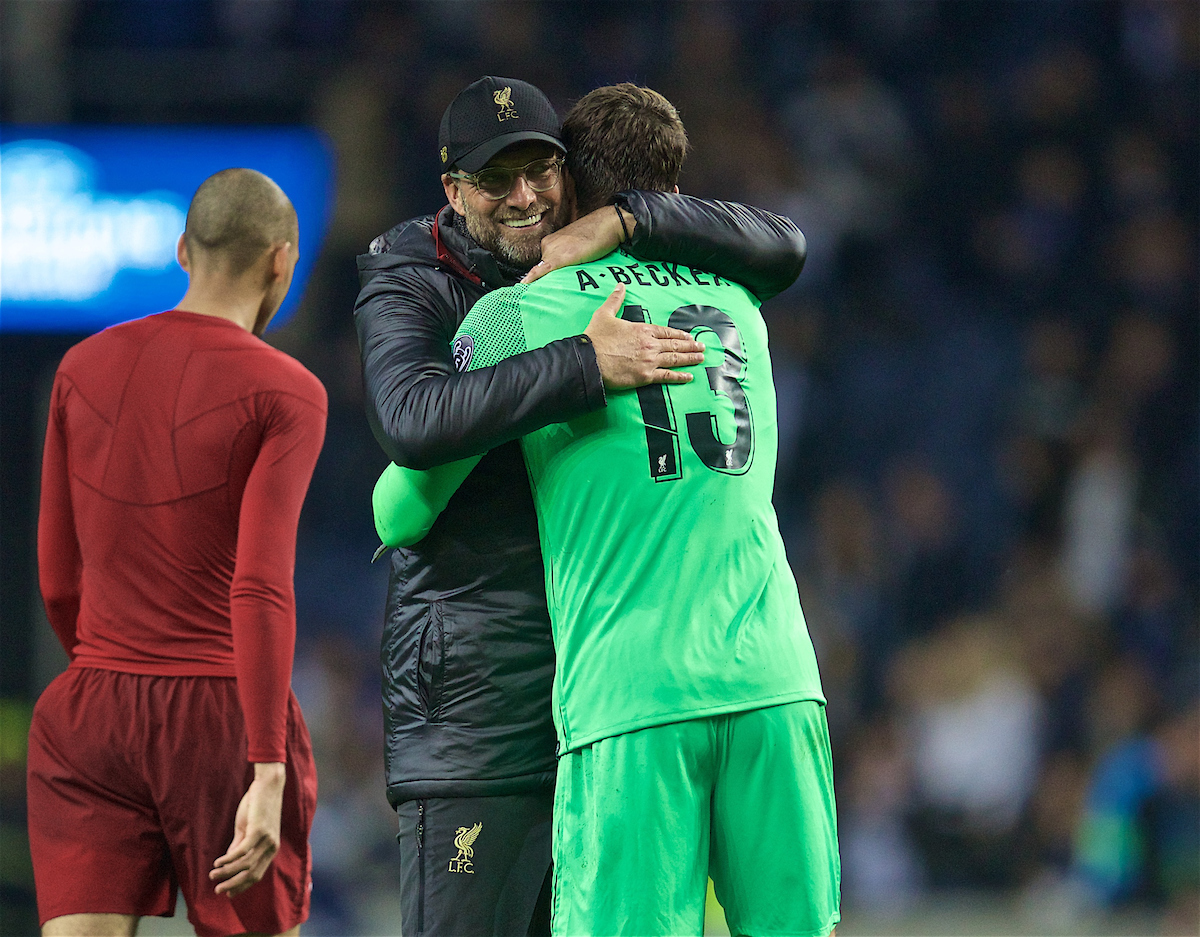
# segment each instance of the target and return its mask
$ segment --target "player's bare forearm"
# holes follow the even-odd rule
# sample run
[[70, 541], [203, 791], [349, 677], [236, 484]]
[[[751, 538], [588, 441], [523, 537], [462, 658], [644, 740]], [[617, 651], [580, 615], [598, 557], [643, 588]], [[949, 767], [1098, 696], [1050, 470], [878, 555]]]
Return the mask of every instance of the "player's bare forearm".
[[215, 861], [208, 878], [216, 883], [215, 892], [233, 897], [243, 892], [262, 879], [279, 848], [283, 791], [286, 779], [285, 765], [279, 762], [255, 763], [255, 777], [238, 806], [233, 837], [227, 852]]
[[693, 375], [674, 369], [703, 363], [705, 345], [695, 341], [688, 332], [655, 324], [629, 322], [619, 317], [625, 294], [625, 286], [620, 284], [596, 311], [585, 333], [594, 345], [597, 361], [605, 387], [609, 389], [630, 389], [653, 383], [677, 384], [690, 382]]

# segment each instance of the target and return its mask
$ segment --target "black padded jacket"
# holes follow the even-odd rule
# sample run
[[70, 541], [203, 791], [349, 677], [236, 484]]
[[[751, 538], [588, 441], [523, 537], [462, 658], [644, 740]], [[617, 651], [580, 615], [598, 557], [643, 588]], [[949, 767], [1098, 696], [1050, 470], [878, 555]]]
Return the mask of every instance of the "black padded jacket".
[[[369, 424], [388, 457], [399, 464], [421, 469], [487, 452], [420, 544], [392, 552], [382, 649], [386, 792], [393, 806], [415, 798], [498, 795], [552, 789], [555, 773], [555, 741], [550, 698], [554, 664], [535, 512], [518, 440], [524, 433], [604, 407], [606, 399], [594, 351], [584, 335], [563, 339], [481, 370], [458, 374], [449, 349], [452, 337], [471, 306], [487, 291], [513, 283], [445, 207], [439, 214], [410, 220], [381, 235], [358, 260], [361, 290], [355, 309]], [[656, 192], [623, 192], [616, 198], [638, 221], [629, 249], [638, 258], [673, 261], [740, 282], [764, 300], [792, 284], [803, 266], [806, 242], [797, 227], [785, 218], [745, 206]]]

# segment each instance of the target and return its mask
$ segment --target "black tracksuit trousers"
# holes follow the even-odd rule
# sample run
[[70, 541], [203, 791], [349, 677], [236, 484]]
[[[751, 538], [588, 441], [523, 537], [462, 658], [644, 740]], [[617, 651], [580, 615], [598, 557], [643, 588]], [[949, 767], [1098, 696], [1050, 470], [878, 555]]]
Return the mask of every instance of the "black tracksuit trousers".
[[521, 937], [550, 934], [552, 792], [500, 796], [426, 799], [404, 802], [397, 808], [401, 857], [401, 927], [404, 937]]

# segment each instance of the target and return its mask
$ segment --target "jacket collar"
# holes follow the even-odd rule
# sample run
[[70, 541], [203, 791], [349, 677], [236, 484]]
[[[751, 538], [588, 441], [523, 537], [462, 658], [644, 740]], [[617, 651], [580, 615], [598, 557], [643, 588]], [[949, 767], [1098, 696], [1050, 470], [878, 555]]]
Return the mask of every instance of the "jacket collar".
[[465, 226], [451, 207], [446, 205], [436, 214], [433, 232], [438, 260], [455, 268], [457, 272], [478, 284], [493, 288], [513, 285], [519, 279], [521, 274], [512, 275], [503, 269], [494, 255], [483, 248], [467, 233]]
[[503, 269], [493, 255], [478, 245], [469, 235], [448, 204], [435, 215], [424, 216], [401, 223], [371, 242], [369, 253], [358, 255], [357, 262], [361, 285], [365, 286], [377, 273], [403, 266], [420, 265], [445, 268], [471, 282], [491, 289], [512, 285], [520, 278], [522, 272]]
[[[482, 285], [483, 279], [468, 265], [471, 261], [470, 253], [475, 242], [457, 230], [453, 224], [454, 214], [449, 206], [444, 206], [436, 215], [432, 229], [432, 233], [437, 260], [453, 269], [460, 274], [478, 285]], [[457, 252], [451, 249], [451, 244], [459, 248]]]

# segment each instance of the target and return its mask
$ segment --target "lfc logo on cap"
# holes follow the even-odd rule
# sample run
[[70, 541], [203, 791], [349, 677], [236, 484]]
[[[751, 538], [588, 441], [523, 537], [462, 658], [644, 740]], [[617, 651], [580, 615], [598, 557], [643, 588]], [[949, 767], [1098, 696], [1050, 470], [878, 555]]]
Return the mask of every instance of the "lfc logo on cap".
[[512, 92], [511, 87], [507, 86], [502, 89], [494, 92], [493, 97], [499, 109], [497, 116], [498, 121], [503, 121], [509, 119], [519, 118], [511, 99]]
[[448, 148], [444, 146], [440, 149], [440, 157], [442, 162], [445, 163], [448, 157]]

